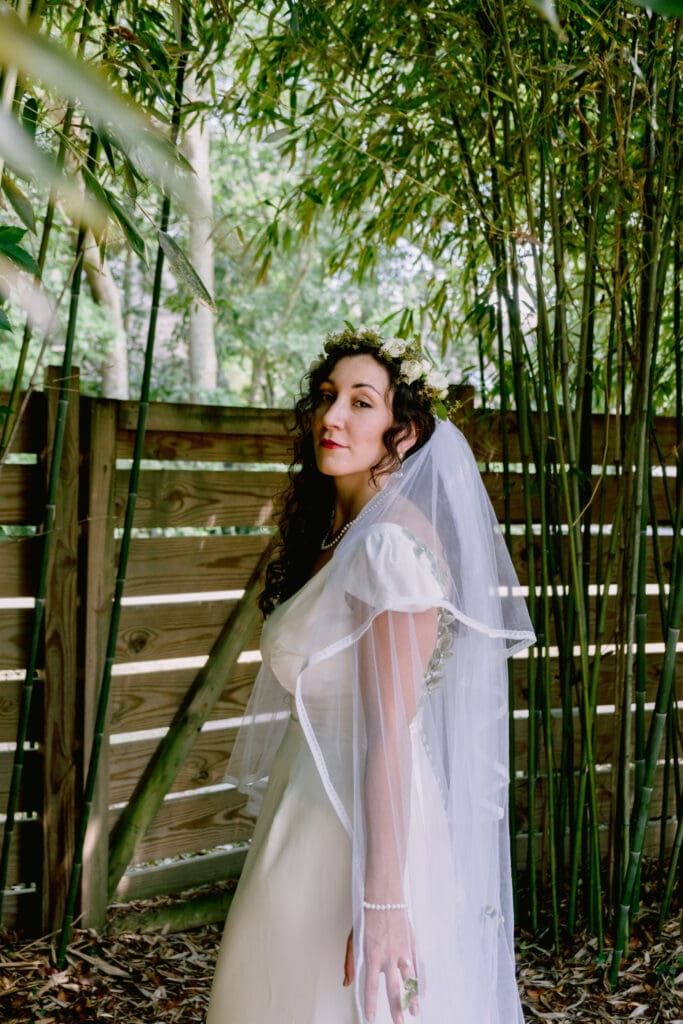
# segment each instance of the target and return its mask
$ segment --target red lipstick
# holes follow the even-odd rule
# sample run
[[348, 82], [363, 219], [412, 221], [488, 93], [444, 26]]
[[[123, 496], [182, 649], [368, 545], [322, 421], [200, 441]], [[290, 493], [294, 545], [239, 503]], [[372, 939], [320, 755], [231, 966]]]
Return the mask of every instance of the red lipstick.
[[321, 439], [320, 446], [328, 449], [342, 448], [344, 446], [337, 443], [330, 439]]

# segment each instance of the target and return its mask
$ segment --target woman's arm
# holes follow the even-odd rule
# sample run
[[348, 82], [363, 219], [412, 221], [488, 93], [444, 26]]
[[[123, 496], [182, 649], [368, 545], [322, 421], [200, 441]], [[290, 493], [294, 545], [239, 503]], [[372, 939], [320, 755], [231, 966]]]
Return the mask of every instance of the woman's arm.
[[[366, 909], [364, 916], [365, 1014], [372, 1021], [376, 1008], [379, 976], [383, 972], [393, 1021], [397, 1024], [403, 1022], [402, 1001], [405, 980], [416, 975], [416, 961], [411, 924], [405, 906], [404, 873], [409, 828], [412, 758], [410, 727], [421, 691], [423, 677], [436, 639], [437, 615], [435, 608], [421, 613], [384, 612], [377, 617], [359, 644], [359, 673], [367, 740], [367, 750], [364, 779], [365, 875], [365, 901], [379, 906], [398, 905], [402, 909]], [[416, 999], [409, 1003], [410, 1012], [417, 1013]]]

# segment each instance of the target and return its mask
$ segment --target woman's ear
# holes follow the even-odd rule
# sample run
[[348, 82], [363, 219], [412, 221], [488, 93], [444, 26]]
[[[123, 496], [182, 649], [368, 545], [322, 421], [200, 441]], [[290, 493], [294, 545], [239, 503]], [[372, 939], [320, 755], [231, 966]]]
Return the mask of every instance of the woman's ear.
[[401, 460], [410, 449], [414, 446], [418, 439], [417, 431], [414, 423], [412, 420], [408, 427], [402, 433], [397, 441], [396, 446], [397, 451]]

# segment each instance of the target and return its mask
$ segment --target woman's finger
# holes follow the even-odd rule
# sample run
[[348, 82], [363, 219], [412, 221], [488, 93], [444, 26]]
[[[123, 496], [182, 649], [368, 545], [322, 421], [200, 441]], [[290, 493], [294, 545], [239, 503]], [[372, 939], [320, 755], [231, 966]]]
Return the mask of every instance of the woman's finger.
[[347, 986], [353, 983], [355, 974], [354, 964], [353, 943], [353, 931], [351, 931], [348, 938], [346, 946], [344, 966], [344, 978], [343, 985]]
[[386, 983], [387, 993], [391, 1014], [393, 1024], [404, 1024], [403, 1003], [403, 982], [400, 971], [395, 968], [386, 972]]
[[365, 992], [365, 1015], [366, 1019], [370, 1024], [374, 1021], [376, 1010], [379, 972], [368, 964], [366, 971]]

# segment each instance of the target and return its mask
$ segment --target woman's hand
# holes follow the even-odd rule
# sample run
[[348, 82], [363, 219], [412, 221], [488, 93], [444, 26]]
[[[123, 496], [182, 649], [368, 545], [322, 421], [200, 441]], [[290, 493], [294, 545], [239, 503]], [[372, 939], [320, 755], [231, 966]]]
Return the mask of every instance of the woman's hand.
[[[364, 1005], [366, 1021], [372, 1022], [375, 1018], [380, 974], [384, 974], [387, 996], [393, 1024], [404, 1024], [404, 1009], [408, 1009], [411, 1015], [416, 1016], [419, 1008], [417, 991], [416, 958], [412, 927], [405, 914], [395, 911], [374, 910], [365, 914], [364, 929], [365, 996]], [[353, 930], [348, 937], [345, 955], [344, 976], [344, 986], [354, 982]]]

